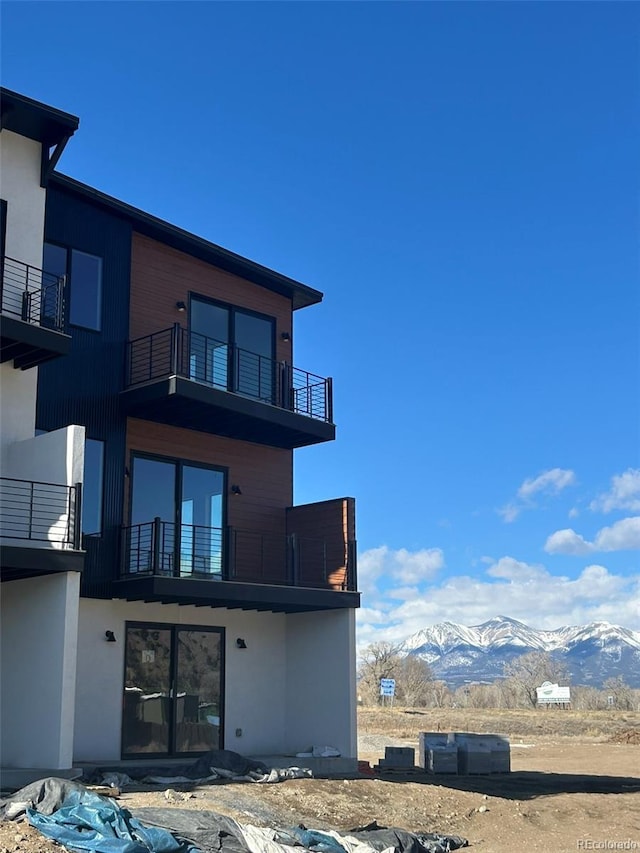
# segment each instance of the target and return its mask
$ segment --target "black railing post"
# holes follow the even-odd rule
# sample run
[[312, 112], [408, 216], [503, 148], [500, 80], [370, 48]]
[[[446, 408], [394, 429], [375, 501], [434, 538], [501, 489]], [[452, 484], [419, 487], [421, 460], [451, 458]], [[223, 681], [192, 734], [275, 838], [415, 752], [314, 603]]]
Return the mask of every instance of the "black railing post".
[[347, 568], [345, 580], [347, 591], [357, 591], [357, 540], [349, 540], [347, 544]]
[[[73, 529], [72, 542], [74, 550], [81, 550], [82, 522], [82, 483], [78, 482], [72, 488], [75, 495], [74, 502], [73, 525]], [[71, 513], [69, 513], [69, 519], [71, 519]]]
[[223, 560], [222, 573], [223, 579], [230, 579], [236, 575], [236, 550], [235, 529], [227, 526], [226, 531], [227, 546], [223, 551]]
[[289, 536], [290, 542], [291, 564], [292, 571], [291, 572], [291, 584], [298, 587], [300, 578], [300, 570], [299, 559], [300, 557], [298, 545], [297, 534], [293, 533]]
[[152, 537], [152, 574], [156, 575], [159, 574], [159, 562], [161, 546], [162, 526], [162, 521], [160, 517], [155, 517], [153, 522]]
[[281, 402], [282, 408], [289, 410], [293, 410], [291, 371], [291, 366], [286, 362], [281, 362]]
[[29, 322], [31, 301], [31, 296], [27, 290], [25, 290], [22, 295], [21, 319], [26, 322]]
[[326, 409], [325, 409], [327, 421], [330, 423], [333, 423], [333, 381], [331, 377], [326, 379]]
[[35, 483], [31, 481], [30, 486], [30, 490], [29, 513], [29, 525], [28, 540], [32, 539], [33, 522], [34, 504], [34, 489]]
[[171, 358], [170, 373], [173, 375], [179, 375], [178, 366], [179, 368], [179, 350], [181, 326], [177, 321], [172, 327], [171, 348]]

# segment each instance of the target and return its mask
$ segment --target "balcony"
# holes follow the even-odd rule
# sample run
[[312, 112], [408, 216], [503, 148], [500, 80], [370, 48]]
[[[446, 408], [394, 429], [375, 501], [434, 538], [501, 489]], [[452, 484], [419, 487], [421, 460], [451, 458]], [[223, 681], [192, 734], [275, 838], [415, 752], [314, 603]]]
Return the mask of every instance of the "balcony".
[[[351, 522], [354, 518], [352, 498], [289, 509], [283, 515], [285, 533], [237, 529], [230, 527], [223, 529], [167, 522], [157, 518], [147, 523], [124, 527], [122, 531], [120, 579], [115, 583], [115, 595], [133, 600], [152, 600], [224, 607], [291, 612], [358, 606], [356, 567], [356, 546]], [[323, 511], [329, 525], [316, 524], [312, 536], [307, 533], [304, 520], [300, 523], [295, 511], [306, 509], [321, 523]], [[348, 527], [334, 522], [349, 515]]]
[[221, 341], [188, 331], [176, 324], [169, 328], [129, 342], [123, 404], [128, 414], [141, 418], [288, 449], [335, 439], [332, 405], [332, 381]]
[[15, 367], [24, 370], [38, 365], [50, 359], [66, 354], [70, 350], [71, 338], [65, 332], [65, 321], [66, 285], [65, 278], [52, 275], [22, 262], [5, 256], [2, 260], [1, 291], [0, 297], [1, 315], [0, 361], [13, 361]]
[[69, 486], [58, 484], [1, 477], [0, 482], [0, 523], [2, 552], [0, 562], [3, 581], [63, 571], [82, 571], [84, 556], [80, 549], [80, 530], [81, 484]]

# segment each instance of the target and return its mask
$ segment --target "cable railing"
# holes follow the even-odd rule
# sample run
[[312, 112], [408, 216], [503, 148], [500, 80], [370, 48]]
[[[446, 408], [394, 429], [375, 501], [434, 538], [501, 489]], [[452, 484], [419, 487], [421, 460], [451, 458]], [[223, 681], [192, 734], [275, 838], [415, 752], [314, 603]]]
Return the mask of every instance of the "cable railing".
[[178, 323], [171, 327], [129, 342], [128, 347], [126, 385], [131, 387], [173, 375], [179, 376], [213, 388], [233, 393], [325, 422], [333, 423], [332, 379], [325, 378], [222, 341], [182, 328]]
[[6, 256], [2, 260], [1, 293], [0, 301], [2, 313], [16, 318], [33, 325], [37, 325], [60, 332], [65, 330], [65, 313], [66, 279], [46, 272], [40, 269]]
[[54, 546], [79, 550], [81, 531], [80, 516], [82, 484], [76, 484], [71, 486], [1, 477], [0, 482], [0, 535], [7, 539], [25, 540], [50, 543]]
[[168, 522], [157, 518], [150, 522], [123, 527], [122, 565], [121, 576], [125, 578], [158, 576], [218, 581], [229, 581], [350, 590], [356, 589], [350, 580], [349, 559], [355, 560], [355, 547], [351, 550], [345, 542], [345, 557], [341, 566], [332, 566], [329, 561], [327, 544], [325, 539], [231, 528], [217, 528]]

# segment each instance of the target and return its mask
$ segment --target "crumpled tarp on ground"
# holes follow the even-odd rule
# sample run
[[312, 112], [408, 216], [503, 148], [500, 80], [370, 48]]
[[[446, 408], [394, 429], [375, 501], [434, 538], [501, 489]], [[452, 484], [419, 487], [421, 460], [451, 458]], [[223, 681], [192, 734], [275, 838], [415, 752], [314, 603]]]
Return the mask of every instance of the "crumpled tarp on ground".
[[128, 769], [128, 777], [121, 773], [115, 773], [111, 768], [98, 769], [94, 775], [95, 780], [104, 784], [117, 784], [122, 787], [132, 780], [164, 785], [183, 783], [200, 783], [222, 779], [263, 783], [277, 783], [287, 779], [313, 777], [310, 769], [297, 767], [269, 769], [264, 763], [247, 758], [236, 752], [229, 750], [212, 750], [191, 763], [183, 765], [154, 765], [153, 773], [149, 773], [149, 766]]
[[90, 792], [81, 784], [62, 779], [50, 778], [28, 785], [0, 804], [0, 819], [14, 819], [25, 813], [31, 825], [68, 848], [86, 853], [292, 853], [305, 850], [315, 853], [445, 853], [467, 845], [466, 839], [432, 833], [416, 834], [399, 829], [381, 827], [374, 823], [347, 833], [310, 829], [302, 826], [288, 829], [267, 829], [239, 823], [231, 818], [209, 811], [167, 808], [142, 808], [129, 812], [111, 799]]
[[0, 817], [13, 820], [25, 813], [30, 824], [47, 837], [72, 850], [90, 853], [198, 853], [190, 841], [176, 838], [167, 828], [145, 825], [113, 800], [93, 793], [77, 783], [51, 777], [32, 784], [20, 790], [11, 799], [0, 802]]

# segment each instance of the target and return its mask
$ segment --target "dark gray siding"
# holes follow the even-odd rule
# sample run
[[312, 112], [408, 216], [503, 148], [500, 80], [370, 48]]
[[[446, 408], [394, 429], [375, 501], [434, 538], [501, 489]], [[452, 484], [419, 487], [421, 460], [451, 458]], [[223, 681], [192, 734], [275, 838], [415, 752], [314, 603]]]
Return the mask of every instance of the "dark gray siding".
[[86, 538], [87, 558], [81, 594], [100, 597], [111, 597], [111, 583], [117, 573], [119, 528], [121, 524], [125, 471], [125, 418], [120, 414], [119, 393], [123, 388], [124, 364], [128, 332], [129, 292], [131, 264], [131, 226], [129, 222], [70, 193], [52, 187], [48, 190], [45, 223], [45, 239], [102, 257], [103, 261], [102, 294], [102, 329], [98, 333], [71, 326], [72, 345], [71, 354], [40, 366], [38, 383], [37, 427], [48, 431], [74, 423], [86, 426], [86, 437], [105, 441], [105, 463], [103, 497], [103, 534], [100, 539]]

